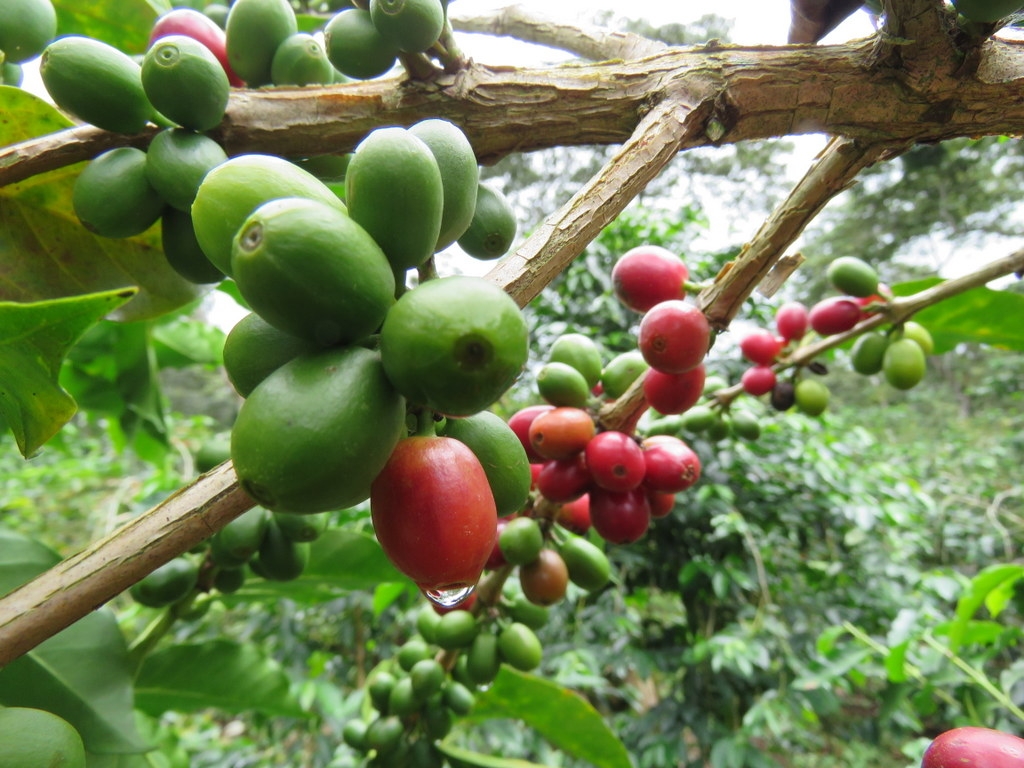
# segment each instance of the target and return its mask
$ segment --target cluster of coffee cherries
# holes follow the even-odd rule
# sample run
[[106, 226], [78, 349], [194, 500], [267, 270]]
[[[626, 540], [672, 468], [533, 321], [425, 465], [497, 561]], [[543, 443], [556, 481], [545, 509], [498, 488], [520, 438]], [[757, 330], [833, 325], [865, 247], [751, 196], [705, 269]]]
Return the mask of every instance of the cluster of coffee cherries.
[[129, 593], [139, 604], [152, 608], [174, 608], [177, 615], [185, 615], [199, 596], [213, 593], [230, 594], [240, 590], [250, 573], [271, 581], [292, 581], [300, 576], [308, 564], [311, 544], [326, 531], [329, 521], [329, 514], [301, 515], [274, 513], [262, 507], [254, 507], [233, 520], [193, 551], [172, 559], [149, 574], [133, 586]]
[[[892, 295], [890, 289], [879, 281], [876, 271], [868, 263], [854, 257], [841, 257], [834, 260], [827, 269], [827, 278], [839, 294], [824, 298], [809, 308], [799, 302], [787, 302], [778, 309], [775, 316], [775, 333], [767, 329], [754, 330], [740, 341], [740, 352], [751, 365], [742, 375], [741, 382], [744, 391], [754, 397], [769, 394], [772, 406], [779, 410], [787, 410], [795, 405], [798, 410], [813, 416], [820, 415], [826, 409], [830, 395], [828, 387], [818, 378], [804, 374], [822, 374], [827, 369], [816, 361], [795, 368], [792, 376], [780, 380], [778, 370], [786, 365], [787, 359], [812, 337], [823, 338], [851, 331], [861, 322], [884, 310]], [[915, 321], [904, 321], [883, 331], [870, 331], [859, 335], [850, 352], [851, 368], [864, 375], [882, 374], [886, 382], [900, 390], [910, 389], [920, 383], [926, 372], [926, 358], [933, 350], [933, 340], [925, 327]]]

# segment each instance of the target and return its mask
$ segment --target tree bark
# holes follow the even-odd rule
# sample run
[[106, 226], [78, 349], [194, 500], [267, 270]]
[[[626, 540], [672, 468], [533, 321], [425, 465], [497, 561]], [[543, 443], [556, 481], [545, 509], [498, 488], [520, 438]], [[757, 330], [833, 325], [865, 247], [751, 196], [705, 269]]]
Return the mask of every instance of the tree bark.
[[[473, 63], [453, 75], [442, 73], [430, 82], [401, 81], [395, 78], [317, 88], [233, 91], [224, 122], [211, 133], [230, 153], [263, 152], [295, 157], [351, 151], [370, 130], [387, 125], [407, 125], [429, 117], [442, 117], [462, 126], [483, 164], [508, 154], [552, 147], [619, 144], [628, 140], [652, 105], [679, 93], [705, 116], [707, 130], [680, 149], [809, 133], [829, 133], [868, 142], [933, 142], [957, 137], [1013, 134], [1024, 121], [1024, 105], [1018, 97], [1024, 82], [1024, 46], [1009, 41], [988, 40], [965, 52], [945, 37], [942, 45], [913, 47], [873, 39], [837, 46], [746, 47], [711, 44], [695, 48], [669, 48], [634, 59], [572, 64], [538, 69], [487, 66]], [[79, 127], [0, 150], [0, 186], [86, 159], [119, 144], [144, 145], [155, 130], [136, 136], [119, 136], [89, 127]], [[968, 58], [978, 63], [970, 73], [961, 71]]]

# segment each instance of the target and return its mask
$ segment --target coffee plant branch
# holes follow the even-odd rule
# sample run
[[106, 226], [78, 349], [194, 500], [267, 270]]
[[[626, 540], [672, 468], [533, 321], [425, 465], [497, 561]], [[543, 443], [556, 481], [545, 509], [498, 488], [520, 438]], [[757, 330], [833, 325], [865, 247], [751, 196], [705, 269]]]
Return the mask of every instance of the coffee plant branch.
[[[838, 347], [867, 332], [883, 325], [898, 325], [912, 318], [917, 312], [972, 289], [981, 287], [1001, 277], [1024, 274], [1024, 249], [1020, 249], [992, 261], [974, 271], [959, 277], [945, 281], [912, 295], [894, 298], [875, 314], [862, 321], [848, 331], [823, 338], [815, 342], [799, 348], [794, 353], [774, 367], [778, 371], [807, 365], [828, 350]], [[716, 400], [725, 405], [744, 393], [741, 383], [716, 391]]]
[[[900, 45], [900, 64], [910, 69], [893, 69], [881, 54], [888, 44], [869, 40], [834, 46], [743, 47], [711, 44], [695, 48], [670, 48], [636, 59], [570, 64], [546, 68], [491, 67], [473, 63], [453, 74], [442, 73], [429, 82], [402, 81], [394, 78], [317, 88], [234, 91], [223, 123], [211, 133], [232, 153], [264, 152], [297, 157], [350, 151], [370, 130], [385, 125], [408, 125], [430, 116], [457, 122], [470, 138], [481, 162], [488, 163], [508, 154], [551, 147], [619, 144], [629, 139], [652, 102], [661, 101], [667, 92], [686, 92], [692, 101], [712, 104], [715, 130], [700, 141], [705, 146], [813, 132], [847, 136], [871, 143], [933, 142], [956, 137], [1015, 134], [1024, 123], [1024, 104], [1017, 97], [1024, 80], [1024, 47], [1008, 41], [986, 40], [978, 44], [978, 67], [968, 76], [951, 76], [952, 64], [964, 60], [960, 51], [938, 60], [910, 56], [914, 46]], [[145, 145], [153, 133], [122, 137], [87, 127], [77, 127], [0, 149], [0, 186], [93, 157], [105, 149], [122, 144]]]
[[[725, 331], [747, 299], [806, 227], [831, 199], [850, 186], [858, 173], [890, 152], [889, 145], [866, 145], [851, 139], [836, 137], [823, 150], [783, 202], [779, 204], [737, 256], [722, 269], [712, 284], [701, 293], [697, 299], [715, 332]], [[637, 421], [648, 407], [643, 394], [643, 376], [634, 381], [622, 397], [604, 406], [598, 416], [602, 424], [611, 429], [626, 429]]]
[[0, 600], [0, 668], [105, 603], [158, 567], [203, 541], [255, 504], [240, 488], [230, 462], [221, 465], [81, 552], [64, 560]]
[[542, 18], [525, 10], [522, 6], [514, 5], [500, 9], [488, 16], [465, 16], [449, 13], [449, 20], [456, 31], [488, 34], [494, 36], [505, 36], [562, 50], [592, 61], [633, 59], [652, 54], [665, 49], [667, 44], [632, 33], [610, 30], [598, 27], [580, 27]]

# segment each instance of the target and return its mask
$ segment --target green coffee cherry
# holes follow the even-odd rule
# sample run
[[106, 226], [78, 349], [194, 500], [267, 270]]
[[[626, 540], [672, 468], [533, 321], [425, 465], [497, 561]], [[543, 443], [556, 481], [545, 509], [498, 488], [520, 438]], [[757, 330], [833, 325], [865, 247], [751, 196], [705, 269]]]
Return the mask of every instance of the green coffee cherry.
[[326, 50], [314, 36], [307, 33], [297, 33], [288, 37], [278, 46], [272, 59], [271, 72], [272, 83], [276, 86], [303, 86], [332, 84], [334, 77], [334, 68], [327, 56]]
[[538, 392], [544, 400], [555, 406], [564, 406], [580, 408], [584, 408], [588, 402], [591, 388], [583, 374], [569, 364], [558, 362], [548, 362], [539, 369], [536, 380]]
[[437, 41], [444, 27], [445, 9], [441, 0], [370, 0], [369, 11], [374, 25], [383, 37], [391, 42], [403, 51], [413, 53], [426, 52]]
[[601, 351], [596, 343], [588, 336], [578, 333], [569, 333], [559, 336], [553, 343], [548, 354], [548, 361], [553, 362], [560, 362], [571, 366], [581, 373], [591, 389], [600, 382], [603, 366]]
[[164, 209], [164, 201], [146, 178], [146, 153], [134, 147], [119, 147], [102, 153], [88, 163], [75, 182], [72, 194], [72, 204], [76, 215], [86, 228], [99, 236], [113, 238], [126, 238], [141, 234], [159, 219]]
[[473, 217], [469, 226], [456, 242], [470, 256], [479, 260], [494, 260], [507, 253], [515, 239], [518, 228], [514, 210], [505, 195], [486, 183], [480, 183], [477, 188], [477, 194]]
[[536, 560], [544, 544], [543, 534], [537, 521], [528, 517], [520, 517], [510, 520], [500, 534], [498, 540], [498, 545], [507, 562], [513, 565], [524, 565]]
[[359, 8], [341, 10], [328, 23], [324, 31], [327, 54], [333, 66], [344, 75], [357, 79], [370, 79], [384, 74], [395, 66], [399, 47], [383, 37], [373, 24], [369, 11]]
[[459, 610], [454, 610], [442, 616], [436, 630], [436, 643], [445, 650], [454, 650], [468, 646], [477, 635], [478, 627], [475, 617], [469, 611]]
[[409, 676], [414, 694], [419, 701], [423, 701], [441, 690], [447, 677], [444, 667], [439, 662], [432, 658], [419, 660], [409, 671]]
[[531, 671], [540, 665], [543, 654], [542, 646], [534, 631], [520, 622], [513, 622], [503, 629], [498, 637], [498, 649], [502, 660], [519, 671]]
[[158, 111], [170, 120], [193, 131], [211, 130], [221, 122], [228, 102], [230, 86], [226, 72], [218, 60], [204, 44], [183, 35], [169, 35], [156, 41], [144, 57], [141, 70], [141, 79], [147, 98]]
[[497, 675], [500, 667], [500, 660], [496, 635], [488, 632], [482, 632], [473, 640], [467, 655], [467, 672], [470, 679], [477, 685], [486, 685], [492, 682]]
[[594, 591], [603, 587], [609, 582], [611, 569], [609, 560], [603, 551], [587, 539], [577, 536], [570, 536], [561, 547], [559, 552], [568, 569], [570, 580], [578, 586], [588, 591]]

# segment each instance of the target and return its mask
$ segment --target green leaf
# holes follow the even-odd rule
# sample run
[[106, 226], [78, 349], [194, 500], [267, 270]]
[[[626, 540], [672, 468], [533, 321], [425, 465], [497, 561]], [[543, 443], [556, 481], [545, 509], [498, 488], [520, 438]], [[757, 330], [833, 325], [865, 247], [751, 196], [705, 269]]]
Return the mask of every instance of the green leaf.
[[[1019, 351], [1024, 351], [1024, 324], [1007, 322], [1007, 318], [1024, 316], [1024, 295], [979, 287], [942, 301], [917, 313], [913, 319], [927, 328], [935, 343], [935, 354], [941, 354], [951, 350], [959, 343], [972, 343]], [[898, 296], [912, 295], [942, 282], [933, 278], [893, 286], [893, 293]]]
[[[136, 730], [126, 645], [111, 610], [101, 609], [88, 615], [0, 670], [0, 705], [42, 708], [63, 717], [79, 731], [87, 749], [95, 753], [142, 753], [150, 748]], [[14, 532], [0, 529], [0, 593], [6, 593], [30, 580], [59, 562], [59, 556], [41, 544]]]
[[0, 595], [5, 595], [24, 583], [57, 564], [60, 560], [59, 555], [41, 543], [9, 530], [0, 528]]
[[276, 582], [250, 578], [238, 592], [224, 596], [224, 600], [230, 603], [287, 598], [300, 603], [311, 604], [326, 602], [353, 591], [372, 590], [382, 583], [397, 582], [408, 583], [407, 579], [394, 568], [373, 536], [335, 527], [327, 531], [311, 545], [310, 560], [302, 575], [297, 579], [287, 582]]
[[544, 768], [535, 763], [519, 759], [495, 757], [467, 750], [445, 742], [440, 742], [436, 745], [442, 753], [462, 763], [481, 768]]
[[520, 672], [503, 665], [497, 678], [490, 688], [476, 697], [476, 704], [467, 719], [479, 721], [495, 718], [511, 718], [521, 720], [541, 734], [557, 748], [573, 756], [589, 762], [597, 768], [629, 768], [632, 764], [626, 748], [609, 727], [599, 712], [580, 696], [547, 680]]
[[23, 457], [31, 456], [70, 419], [77, 407], [73, 399], [58, 383], [62, 359], [87, 329], [134, 295], [134, 289], [122, 289], [110, 292], [23, 304], [0, 301], [0, 369], [5, 372], [0, 384], [0, 413], [13, 431]]
[[212, 707], [235, 714], [257, 711], [272, 715], [298, 717], [308, 716], [289, 692], [289, 678], [279, 664], [254, 645], [219, 639], [203, 643], [173, 645], [150, 654], [143, 663], [136, 681], [136, 706], [153, 717], [168, 711], [193, 712]]
[[998, 612], [1006, 603], [1015, 583], [1024, 576], [1024, 565], [1001, 564], [985, 568], [973, 578], [965, 592], [958, 601], [954, 620], [949, 627], [949, 647], [955, 654], [964, 641], [969, 622], [982, 605], [991, 605]]
[[197, 364], [212, 367], [222, 365], [225, 335], [223, 331], [207, 322], [175, 318], [173, 322], [157, 324], [153, 328], [152, 335], [159, 368], [184, 367]]
[[[71, 205], [74, 182], [84, 165], [78, 164], [34, 176], [22, 182], [0, 187], [0, 271], [5, 278], [0, 287], [0, 300], [28, 302], [99, 292], [134, 286], [139, 289], [135, 297], [117, 312], [114, 319], [135, 320], [158, 316], [185, 305], [210, 288], [193, 285], [173, 271], [162, 254], [159, 225], [137, 237], [122, 239], [101, 238], [87, 231], [78, 220]], [[18, 88], [0, 86], [0, 112], [6, 119], [0, 122], [0, 147], [61, 130], [71, 125], [52, 105]]]
[[[169, 447], [163, 400], [151, 336], [151, 324], [147, 322], [123, 323], [103, 322], [88, 331], [68, 355], [60, 380], [83, 409], [105, 414], [115, 421], [119, 429], [118, 437], [123, 441], [131, 439], [136, 450], [147, 446], [156, 451], [158, 461]], [[153, 446], [143, 443], [146, 437]]]
[[52, 0], [58, 18], [58, 35], [81, 34], [101, 40], [114, 46], [127, 53], [141, 53], [145, 51], [150, 31], [157, 16], [170, 10], [172, 4], [167, 0], [94, 0], [84, 3], [79, 0]]

